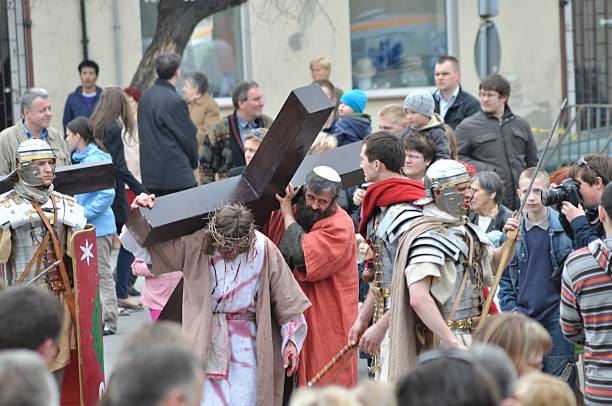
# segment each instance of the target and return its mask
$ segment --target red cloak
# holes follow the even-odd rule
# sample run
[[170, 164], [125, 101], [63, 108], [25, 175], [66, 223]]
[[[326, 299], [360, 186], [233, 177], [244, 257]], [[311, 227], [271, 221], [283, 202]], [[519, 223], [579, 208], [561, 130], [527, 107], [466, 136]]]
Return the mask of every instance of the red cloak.
[[[301, 352], [298, 373], [298, 385], [303, 386], [317, 374], [348, 342], [348, 333], [357, 316], [358, 296], [358, 276], [355, 232], [352, 220], [344, 210], [338, 206], [335, 213], [328, 217], [316, 222], [310, 232], [303, 234], [302, 243], [306, 265], [306, 270], [293, 269], [293, 273], [300, 286], [312, 304], [304, 313], [308, 327], [308, 333]], [[356, 386], [358, 370], [357, 353], [352, 353], [348, 361], [344, 358], [319, 382], [318, 387], [333, 383], [347, 387]], [[273, 212], [264, 231], [273, 242], [278, 245], [282, 239], [285, 229], [281, 213], [277, 210]]]

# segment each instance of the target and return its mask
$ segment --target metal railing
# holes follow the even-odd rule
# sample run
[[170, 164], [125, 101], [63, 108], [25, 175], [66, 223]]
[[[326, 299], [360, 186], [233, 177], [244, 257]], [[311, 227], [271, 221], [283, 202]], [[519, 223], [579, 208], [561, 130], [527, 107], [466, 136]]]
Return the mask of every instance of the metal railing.
[[568, 106], [566, 115], [565, 126], [558, 128], [554, 146], [548, 153], [543, 165], [548, 170], [553, 170], [572, 163], [584, 155], [593, 153], [610, 155], [610, 148], [612, 144], [612, 105], [602, 104], [583, 104], [585, 105]]

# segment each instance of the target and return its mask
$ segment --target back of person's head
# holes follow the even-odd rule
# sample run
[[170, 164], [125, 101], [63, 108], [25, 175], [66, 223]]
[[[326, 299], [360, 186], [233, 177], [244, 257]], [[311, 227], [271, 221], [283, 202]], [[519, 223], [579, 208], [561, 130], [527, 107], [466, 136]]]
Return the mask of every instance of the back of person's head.
[[177, 53], [165, 53], [159, 55], [155, 60], [155, 67], [157, 74], [160, 79], [167, 80], [171, 79], [176, 73], [180, 66], [181, 58]]
[[481, 189], [490, 194], [495, 193], [493, 200], [499, 204], [503, 195], [504, 188], [502, 179], [496, 172], [492, 171], [483, 171], [476, 173], [472, 180], [473, 181], [478, 183]]
[[339, 386], [330, 385], [322, 388], [299, 388], [292, 397], [289, 406], [362, 406], [353, 392], [347, 389]]
[[188, 405], [196, 405], [201, 396], [204, 376], [203, 368], [198, 356], [193, 352], [172, 343], [167, 342], [158, 346], [133, 347], [129, 356], [124, 358], [119, 362], [111, 376], [101, 405], [108, 406], [141, 406], [162, 404], [170, 399], [177, 399]]
[[473, 337], [475, 342], [492, 344], [501, 347], [509, 356], [519, 376], [533, 368], [532, 363], [552, 348], [552, 340], [548, 332], [539, 323], [520, 313], [504, 313], [487, 318], [479, 327], [476, 333]]
[[59, 406], [59, 396], [57, 384], [52, 375], [48, 370], [42, 358], [35, 352], [27, 350], [12, 350], [8, 351], [0, 351], [0, 406]]
[[510, 97], [511, 87], [509, 82], [499, 74], [493, 74], [484, 78], [481, 82], [479, 86], [479, 90], [494, 91], [498, 93], [502, 97]]
[[318, 85], [322, 88], [326, 88], [332, 96], [334, 96], [336, 91], [335, 87], [331, 81], [327, 79], [318, 79], [313, 82], [313, 84], [317, 84]]
[[588, 154], [572, 164], [569, 171], [569, 177], [576, 179], [578, 176], [586, 183], [591, 186], [597, 182], [597, 178], [601, 178], [601, 183], [605, 185], [612, 180], [612, 157], [598, 154]]
[[470, 347], [470, 352], [476, 361], [497, 384], [498, 390], [502, 398], [509, 398], [513, 396], [514, 388], [518, 377], [511, 360], [503, 349], [495, 345], [476, 343]]
[[514, 393], [516, 398], [520, 401], [522, 406], [577, 406], [576, 398], [567, 383], [554, 376], [539, 372], [531, 372], [521, 377], [518, 381]]
[[361, 406], [395, 406], [397, 403], [394, 387], [389, 384], [372, 380], [366, 380], [357, 386], [353, 390]]
[[377, 160], [384, 164], [387, 170], [397, 173], [400, 173], [405, 161], [405, 150], [401, 140], [391, 133], [384, 131], [380, 131], [368, 135], [364, 140], [365, 150], [365, 154], [369, 162]]
[[134, 126], [134, 121], [126, 95], [120, 87], [107, 87], [102, 92], [90, 119], [96, 141], [102, 148], [106, 145], [104, 131], [112, 123], [120, 119], [125, 129], [128, 133], [132, 133]]
[[242, 81], [237, 84], [232, 91], [232, 102], [234, 109], [238, 110], [240, 106], [239, 103], [243, 102], [248, 100], [248, 92], [253, 88], [259, 87], [258, 83], [254, 81]]
[[197, 88], [199, 93], [202, 95], [207, 94], [209, 86], [207, 77], [204, 73], [196, 71], [197, 72], [193, 72], [187, 73], [184, 77], [184, 79], [190, 82], [193, 86]]
[[320, 132], [314, 141], [309, 151], [311, 154], [324, 152], [330, 150], [335, 149], [338, 144], [337, 138], [330, 134], [324, 132]]
[[97, 77], [99, 73], [99, 65], [95, 62], [91, 60], [86, 59], [79, 63], [78, 68], [79, 73], [81, 73], [82, 69], [85, 68], [93, 68]]
[[88, 144], [92, 143], [94, 141], [93, 128], [89, 120], [85, 117], [79, 116], [68, 123], [66, 127], [74, 134], [79, 134], [85, 143]]
[[603, 193], [602, 192], [601, 205], [602, 209], [604, 210], [610, 224], [612, 225], [612, 182], [609, 182], [605, 187]]
[[35, 287], [15, 287], [6, 289], [0, 293], [0, 350], [11, 349], [27, 349], [36, 351], [48, 340], [56, 342], [59, 337], [63, 325], [64, 315], [62, 306], [57, 298], [43, 289]]
[[436, 146], [431, 139], [424, 134], [418, 133], [404, 138], [403, 143], [404, 147], [406, 151], [415, 151], [422, 154], [425, 161], [433, 162], [436, 152]]
[[489, 406], [499, 404], [500, 398], [496, 384], [475, 361], [469, 352], [449, 349], [442, 349], [424, 353], [419, 357], [416, 368], [409, 373], [400, 383], [398, 391], [398, 404], [403, 405], [436, 406], [452, 405], [457, 406]]
[[186, 337], [178, 323], [167, 321], [158, 321], [155, 323], [149, 324], [131, 333], [124, 341], [121, 347], [120, 354], [121, 359], [129, 357], [134, 348], [147, 349], [163, 348], [167, 345], [178, 347], [188, 351], [193, 350], [193, 343]]

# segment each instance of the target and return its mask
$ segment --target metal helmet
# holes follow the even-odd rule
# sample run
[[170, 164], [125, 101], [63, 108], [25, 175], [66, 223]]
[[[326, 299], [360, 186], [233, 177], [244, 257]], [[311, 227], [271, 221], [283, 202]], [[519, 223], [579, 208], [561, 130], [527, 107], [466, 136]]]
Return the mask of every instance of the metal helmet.
[[[440, 209], [452, 215], [466, 215], [467, 209], [462, 206], [464, 197], [462, 192], [457, 191], [456, 186], [463, 183], [470, 181], [470, 177], [464, 165], [456, 161], [448, 159], [437, 160], [430, 165], [426, 172], [424, 179], [425, 189], [425, 197], [414, 203], [421, 204], [433, 203]], [[440, 192], [434, 200], [434, 191]]]
[[38, 176], [40, 172], [39, 168], [31, 164], [33, 160], [46, 159], [56, 159], [55, 153], [50, 145], [46, 141], [39, 139], [33, 138], [24, 141], [19, 144], [17, 151], [17, 172], [19, 177], [22, 182], [29, 186], [39, 186], [43, 185], [43, 181]]

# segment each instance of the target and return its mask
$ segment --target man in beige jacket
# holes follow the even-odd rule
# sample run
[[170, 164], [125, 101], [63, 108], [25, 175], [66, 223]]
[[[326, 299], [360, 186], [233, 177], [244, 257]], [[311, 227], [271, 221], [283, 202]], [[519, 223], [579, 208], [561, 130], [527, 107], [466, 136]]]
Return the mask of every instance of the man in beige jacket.
[[50, 126], [52, 117], [51, 106], [51, 100], [49, 94], [45, 89], [39, 88], [29, 88], [23, 95], [21, 99], [21, 106], [23, 117], [20, 121], [13, 126], [5, 129], [0, 133], [0, 175], [7, 175], [16, 169], [16, 152], [18, 147], [21, 142], [31, 138], [41, 139], [47, 142], [53, 149], [56, 159], [56, 167], [70, 165], [70, 154], [64, 139], [59, 131]]

